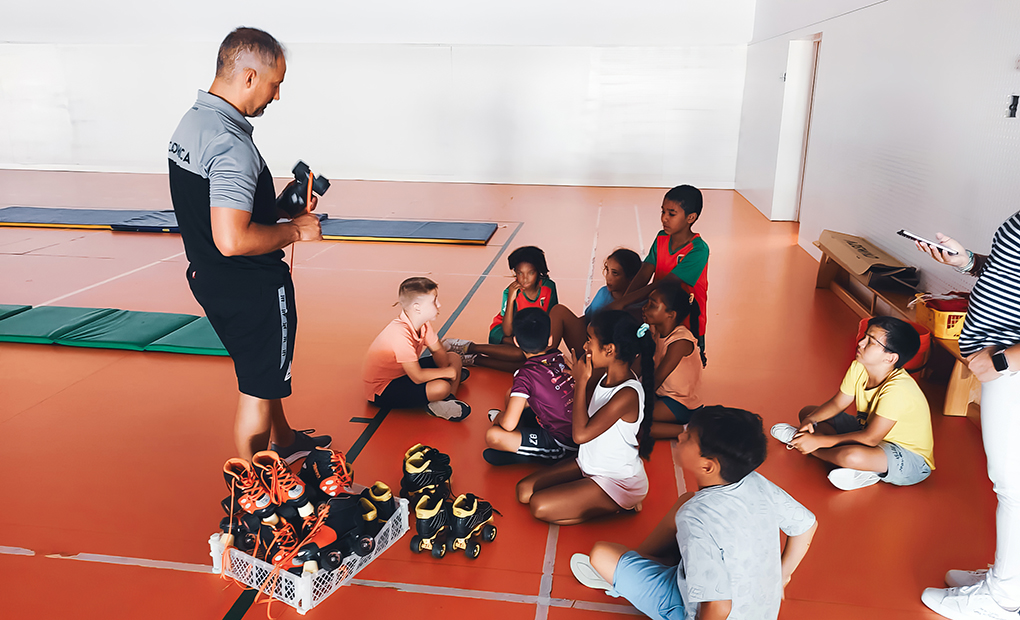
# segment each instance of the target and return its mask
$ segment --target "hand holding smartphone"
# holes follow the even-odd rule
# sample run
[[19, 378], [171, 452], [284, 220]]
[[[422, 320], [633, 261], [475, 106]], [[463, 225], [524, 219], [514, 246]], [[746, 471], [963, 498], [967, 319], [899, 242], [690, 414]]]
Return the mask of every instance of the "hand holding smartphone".
[[939, 243], [926, 239], [904, 229], [900, 229], [897, 234], [908, 239], [926, 244], [934, 248], [939, 250], [945, 254], [953, 257], [959, 253], [955, 250]]

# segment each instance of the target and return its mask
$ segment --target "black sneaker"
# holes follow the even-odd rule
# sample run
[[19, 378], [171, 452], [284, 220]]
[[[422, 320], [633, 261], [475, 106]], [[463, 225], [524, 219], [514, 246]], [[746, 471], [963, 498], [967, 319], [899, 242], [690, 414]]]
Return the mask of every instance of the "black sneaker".
[[279, 446], [271, 442], [270, 450], [276, 452], [283, 461], [288, 465], [292, 464], [299, 459], [307, 456], [316, 447], [328, 448], [331, 444], [332, 439], [330, 435], [313, 436], [315, 429], [295, 430], [294, 431], [294, 440], [289, 446]]

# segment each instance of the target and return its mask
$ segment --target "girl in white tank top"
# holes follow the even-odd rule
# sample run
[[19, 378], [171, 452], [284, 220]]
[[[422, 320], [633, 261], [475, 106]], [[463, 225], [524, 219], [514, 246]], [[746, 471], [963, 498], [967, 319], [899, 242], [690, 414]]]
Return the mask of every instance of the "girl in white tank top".
[[[652, 416], [647, 410], [654, 401], [654, 341], [647, 325], [640, 324], [628, 312], [606, 311], [596, 315], [589, 324], [585, 359], [576, 362], [572, 371], [575, 381], [574, 409], [572, 413], [573, 438], [579, 445], [578, 458], [531, 474], [517, 485], [519, 502], [528, 503], [535, 518], [562, 525], [576, 524], [599, 516], [637, 508], [648, 491], [647, 479], [641, 458], [648, 456], [654, 444], [649, 433]], [[641, 355], [643, 380], [639, 381], [631, 372], [631, 363]]]

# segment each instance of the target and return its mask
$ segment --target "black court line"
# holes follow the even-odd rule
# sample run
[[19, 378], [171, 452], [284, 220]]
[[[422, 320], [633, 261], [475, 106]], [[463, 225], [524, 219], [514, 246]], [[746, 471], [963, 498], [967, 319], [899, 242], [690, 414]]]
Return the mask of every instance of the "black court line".
[[[447, 320], [438, 332], [438, 336], [441, 340], [446, 333], [460, 315], [520, 230], [523, 226], [524, 222], [518, 222], [515, 229], [463, 299], [454, 312]], [[390, 408], [381, 408], [373, 418], [353, 417], [348, 421], [359, 423], [367, 423], [366, 427], [358, 438], [346, 453], [346, 462], [353, 463], [375, 433], [390, 412]], [[246, 589], [226, 614], [223, 620], [241, 620], [254, 602], [257, 591], [252, 589]]]

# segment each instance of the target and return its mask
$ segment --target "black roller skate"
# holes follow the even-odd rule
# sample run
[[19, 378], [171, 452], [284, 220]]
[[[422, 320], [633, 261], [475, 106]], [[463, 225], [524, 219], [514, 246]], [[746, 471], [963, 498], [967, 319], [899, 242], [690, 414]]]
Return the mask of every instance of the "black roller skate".
[[429, 548], [434, 558], [441, 558], [445, 555], [447, 547], [446, 542], [450, 527], [451, 515], [449, 509], [449, 504], [441, 495], [433, 493], [424, 493], [419, 498], [415, 507], [416, 523], [417, 534], [411, 538], [410, 544], [412, 552], [419, 553]]
[[327, 448], [315, 447], [308, 455], [299, 472], [301, 479], [318, 492], [318, 500], [323, 501], [347, 492], [354, 479], [353, 468], [347, 463], [343, 452]]
[[345, 557], [354, 554], [363, 557], [371, 553], [375, 547], [375, 540], [366, 530], [361, 496], [347, 494], [335, 498], [320, 506], [317, 520], [294, 557], [294, 563], [303, 565], [305, 573], [316, 573], [320, 567], [327, 570], [334, 570], [340, 567]]
[[279, 520], [276, 514], [277, 505], [273, 500], [272, 493], [262, 482], [252, 466], [248, 461], [238, 458], [231, 458], [224, 463], [224, 478], [231, 494], [221, 504], [228, 516], [236, 515], [238, 507], [245, 512], [254, 515], [268, 524], [275, 524]]
[[362, 491], [361, 497], [373, 507], [375, 513], [369, 526], [373, 536], [377, 534], [396, 511], [396, 500], [393, 496], [389, 487], [382, 482], [378, 481], [371, 486]]
[[241, 511], [233, 515], [225, 517], [220, 521], [221, 543], [227, 547], [233, 546], [239, 550], [250, 554], [257, 546], [262, 522], [253, 515]]
[[301, 518], [313, 515], [314, 507], [311, 501], [313, 495], [308, 486], [292, 473], [284, 461], [273, 451], [262, 451], [255, 454], [252, 458], [252, 467], [276, 504], [281, 505], [285, 504], [296, 509]]
[[479, 537], [486, 542], [492, 542], [496, 536], [496, 527], [492, 524], [493, 518], [493, 513], [501, 514], [492, 508], [490, 503], [479, 498], [472, 494], [462, 494], [456, 498], [452, 505], [452, 529], [450, 547], [451, 552], [462, 548], [470, 559], [476, 559], [480, 553], [480, 543], [475, 540]]
[[401, 484], [400, 496], [411, 500], [414, 506], [416, 498], [423, 493], [439, 494], [442, 498], [449, 496], [449, 483], [452, 473], [449, 456], [433, 448], [419, 444], [409, 449], [405, 456]]

